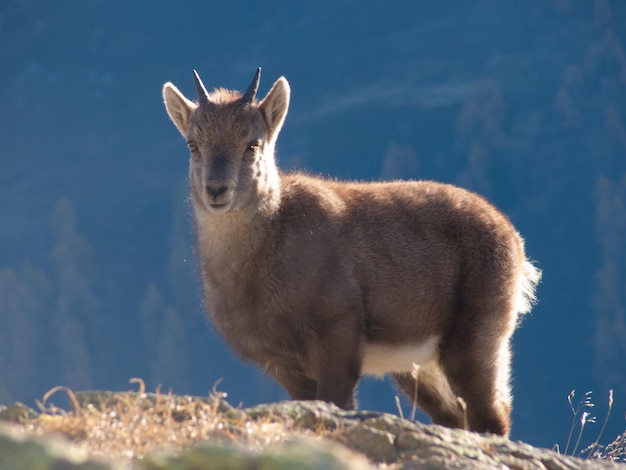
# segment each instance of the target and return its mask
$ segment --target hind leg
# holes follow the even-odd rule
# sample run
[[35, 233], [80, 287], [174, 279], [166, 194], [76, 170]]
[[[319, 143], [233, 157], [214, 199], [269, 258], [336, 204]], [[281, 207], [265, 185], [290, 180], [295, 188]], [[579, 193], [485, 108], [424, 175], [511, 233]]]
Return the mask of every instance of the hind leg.
[[464, 428], [464, 415], [458, 404], [457, 400], [452, 392], [445, 376], [436, 361], [420, 367], [416, 380], [410, 373], [400, 374], [393, 374], [394, 380], [411, 402], [417, 399], [416, 405], [429, 415], [433, 423], [449, 427]]
[[456, 346], [453, 351], [442, 349], [441, 362], [453, 393], [464, 400], [466, 404], [467, 418], [470, 430], [478, 432], [486, 432], [508, 436], [510, 429], [511, 397], [509, 384], [510, 368], [510, 354], [508, 342], [508, 338], [501, 340], [496, 344], [497, 339], [490, 337], [477, 340], [476, 344], [465, 345], [462, 347]]

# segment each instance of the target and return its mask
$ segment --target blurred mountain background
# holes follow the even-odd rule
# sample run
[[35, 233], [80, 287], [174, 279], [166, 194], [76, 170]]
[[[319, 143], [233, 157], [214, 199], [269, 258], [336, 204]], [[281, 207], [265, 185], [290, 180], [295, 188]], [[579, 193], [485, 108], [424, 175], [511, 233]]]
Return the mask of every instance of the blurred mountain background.
[[[595, 391], [593, 414], [603, 421], [609, 389], [614, 389], [615, 401], [604, 441], [610, 441], [625, 428], [626, 395], [626, 2], [619, 0], [529, 0], [522, 2], [439, 0], [296, 2], [266, 0], [262, 2], [67, 0], [0, 0], [0, 404], [20, 400], [30, 404], [59, 383], [75, 389], [128, 389], [130, 377], [142, 377], [151, 391], [158, 385], [177, 393], [206, 394], [220, 378], [231, 403], [248, 405], [287, 398], [284, 392], [260, 372], [236, 359], [208, 323], [202, 309], [187, 191], [187, 149], [167, 116], [161, 98], [162, 83], [172, 80], [188, 97], [195, 97], [191, 71], [197, 69], [208, 87], [246, 88], [257, 66], [264, 67], [259, 95], [263, 97], [277, 76], [286, 75], [292, 87], [292, 104], [278, 144], [279, 166], [345, 179], [432, 179], [458, 184], [486, 196], [508, 215], [525, 238], [528, 253], [544, 271], [537, 307], [523, 322], [514, 339], [514, 438], [547, 447], [566, 442], [572, 416], [566, 399], [570, 391]], [[360, 407], [397, 413], [392, 386], [386, 382], [366, 378], [359, 387]], [[601, 425], [587, 425], [590, 443]]]

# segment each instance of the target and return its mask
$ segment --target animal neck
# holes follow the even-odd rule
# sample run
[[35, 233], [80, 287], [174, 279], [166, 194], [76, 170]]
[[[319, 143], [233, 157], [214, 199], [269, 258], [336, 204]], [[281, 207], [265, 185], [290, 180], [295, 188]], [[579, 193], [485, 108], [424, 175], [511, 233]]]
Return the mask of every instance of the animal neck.
[[267, 143], [267, 147], [265, 151], [268, 156], [259, 160], [256, 198], [258, 202], [255, 215], [261, 215], [270, 219], [278, 210], [280, 205], [281, 189], [280, 178], [278, 170], [275, 163], [274, 148], [274, 142], [272, 141]]
[[270, 219], [279, 209], [281, 197], [281, 187], [279, 173], [272, 159], [272, 164], [267, 164], [262, 167], [261, 174], [257, 184], [256, 198], [257, 204], [251, 207], [252, 211], [249, 215], [251, 220], [259, 216]]
[[280, 205], [280, 188], [278, 184], [262, 192], [263, 197], [258, 198], [255, 202], [243, 208], [230, 211], [226, 213], [210, 213], [204, 205], [191, 196], [196, 223], [198, 247], [202, 258], [218, 269], [222, 268], [223, 263], [237, 264], [237, 261], [244, 263], [265, 246], [273, 221]]

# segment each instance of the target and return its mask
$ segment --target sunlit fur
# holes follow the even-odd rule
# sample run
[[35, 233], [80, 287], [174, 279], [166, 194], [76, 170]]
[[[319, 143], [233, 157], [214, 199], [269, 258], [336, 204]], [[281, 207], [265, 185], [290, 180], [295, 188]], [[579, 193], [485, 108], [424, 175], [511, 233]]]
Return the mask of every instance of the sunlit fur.
[[[262, 101], [243, 102], [240, 93], [221, 89], [213, 91], [202, 106], [185, 98], [171, 82], [164, 85], [163, 94], [168, 113], [190, 147], [190, 189], [197, 230], [198, 253], [207, 310], [216, 327], [240, 358], [256, 363], [284, 387], [293, 399], [321, 399], [352, 409], [354, 390], [362, 373], [391, 374], [410, 400], [417, 394], [417, 404], [441, 424], [507, 435], [510, 428], [510, 339], [522, 313], [529, 311], [541, 273], [526, 260], [522, 240], [507, 218], [481, 197], [455, 186], [426, 181], [375, 183], [340, 182], [296, 173], [282, 173], [275, 167], [275, 143], [289, 107], [290, 85], [281, 76]], [[412, 374], [414, 362], [420, 365], [417, 384]], [[463, 413], [457, 396], [468, 405]]]

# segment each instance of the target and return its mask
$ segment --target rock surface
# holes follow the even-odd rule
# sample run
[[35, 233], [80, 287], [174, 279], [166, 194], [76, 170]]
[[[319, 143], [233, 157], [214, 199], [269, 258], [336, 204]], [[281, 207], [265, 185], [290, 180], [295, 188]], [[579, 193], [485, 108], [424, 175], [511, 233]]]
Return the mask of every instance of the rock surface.
[[15, 470], [27, 469], [46, 470], [112, 470], [118, 468], [113, 465], [87, 458], [79, 449], [68, 441], [57, 437], [38, 438], [25, 436], [14, 426], [0, 424], [0, 468]]
[[[216, 438], [182, 451], [152, 455], [142, 460], [134, 461], [133, 468], [148, 469], [184, 469], [207, 468], [252, 469], [370, 469], [380, 467], [406, 470], [428, 468], [455, 469], [551, 469], [608, 468], [623, 469], [624, 465], [598, 460], [583, 460], [491, 435], [483, 435], [405, 420], [390, 414], [362, 411], [345, 411], [324, 402], [283, 402], [244, 409], [233, 408], [225, 401], [215, 397], [198, 399], [213, 404], [225, 427], [223, 432], [229, 432], [228, 423], [279, 423], [292, 431], [279, 443], [257, 448], [228, 444]], [[32, 438], [16, 431], [20, 424], [0, 423], [0, 468], [42, 468], [101, 469], [123, 467], [87, 459], [76, 450], [76, 446], [68, 441], [55, 438]], [[101, 406], [113, 396], [110, 392], [78, 392], [76, 396], [82, 407], [89, 404]], [[158, 399], [150, 394], [141, 394], [146, 406]], [[189, 403], [189, 397], [171, 397], [175, 401]], [[189, 419], [188, 413], [182, 409], [179, 419]]]

